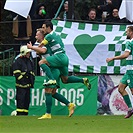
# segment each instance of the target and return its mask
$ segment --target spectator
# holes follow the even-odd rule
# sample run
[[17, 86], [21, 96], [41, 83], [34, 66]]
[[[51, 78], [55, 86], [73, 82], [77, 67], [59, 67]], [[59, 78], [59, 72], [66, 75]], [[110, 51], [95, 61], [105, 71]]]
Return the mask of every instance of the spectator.
[[[62, 0], [45, 0], [44, 3], [45, 6], [47, 7], [49, 15], [50, 18], [54, 18], [56, 13], [57, 13], [57, 11], [60, 6]], [[51, 5], [52, 5], [52, 6], [51, 7]]]
[[112, 16], [112, 12], [114, 8], [119, 10], [122, 0], [99, 0], [99, 4], [101, 4], [97, 6], [98, 10], [99, 11], [103, 11], [101, 12], [106, 11], [109, 17], [111, 14]]
[[96, 17], [96, 9], [92, 8], [91, 8], [88, 13], [88, 15], [86, 19], [86, 20], [91, 21], [98, 21]]
[[32, 26], [33, 24], [32, 29], [33, 31], [31, 40], [33, 44], [34, 42], [35, 44], [36, 39], [35, 41], [36, 30], [42, 26], [43, 22], [47, 19], [51, 19], [49, 16], [49, 15], [45, 6], [43, 3], [39, 3], [36, 9], [36, 11], [33, 17]]
[[[38, 20], [43, 19], [45, 20], [46, 19], [50, 19], [49, 15], [44, 4], [43, 3], [39, 3], [36, 9], [36, 11], [34, 17], [36, 19], [40, 19]], [[40, 29], [40, 24], [39, 27]], [[41, 21], [41, 23], [42, 23], [42, 22]]]
[[[66, 21], [68, 18], [68, 2], [67, 0], [64, 4], [64, 11], [61, 12], [57, 18], [58, 19], [60, 19]], [[81, 19], [77, 11], [73, 11], [75, 12], [72, 14], [72, 19], [75, 20], [81, 20]]]
[[124, 18], [125, 19], [121, 19], [119, 18], [118, 9], [114, 8], [116, 9], [113, 9], [112, 14], [109, 16], [104, 19], [106, 20], [103, 19], [104, 22], [108, 22], [119, 23], [128, 23], [128, 21]]
[[118, 9], [113, 9], [112, 14], [111, 15], [106, 17], [104, 21], [105, 22], [111, 22], [120, 23], [120, 17], [119, 19]]
[[16, 112], [17, 110], [17, 115], [28, 115], [29, 106], [30, 102], [30, 88], [33, 88], [35, 77], [33, 70], [33, 65], [31, 60], [30, 59], [30, 55], [31, 49], [28, 49], [26, 45], [24, 45], [20, 47], [20, 53], [18, 57], [17, 55], [17, 57], [13, 64], [13, 74], [15, 75], [16, 83], [16, 102], [17, 100], [16, 104], [17, 106]]
[[103, 13], [103, 11], [108, 11], [106, 12], [110, 15], [112, 12], [113, 7], [112, 2], [112, 0], [102, 0], [101, 4], [104, 4], [102, 5], [98, 5], [97, 7], [99, 11], [100, 9]]
[[106, 1], [104, 0], [98, 0], [98, 4], [96, 9], [97, 11], [97, 17], [100, 21], [102, 18], [102, 17], [103, 9], [102, 11], [100, 6], [103, 5], [105, 5]]

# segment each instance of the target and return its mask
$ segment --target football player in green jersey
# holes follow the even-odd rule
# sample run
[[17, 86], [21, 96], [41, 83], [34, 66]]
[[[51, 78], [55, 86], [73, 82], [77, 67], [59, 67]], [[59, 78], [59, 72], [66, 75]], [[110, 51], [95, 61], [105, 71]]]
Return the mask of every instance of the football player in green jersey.
[[[37, 119], [51, 119], [51, 113], [52, 101], [52, 97], [63, 103], [68, 107], [69, 113], [69, 117], [70, 117], [73, 115], [74, 111], [75, 105], [74, 103], [70, 103], [64, 96], [56, 92], [57, 88], [60, 88], [60, 72], [59, 70], [55, 68], [51, 68], [51, 71], [53, 75], [56, 80], [57, 84], [55, 85], [51, 85], [45, 86], [45, 93], [46, 103], [45, 101], [46, 105], [46, 113]], [[40, 54], [42, 58], [45, 58], [52, 55], [51, 49], [50, 49], [48, 45], [46, 46], [40, 47], [32, 46], [31, 42], [27, 44], [27, 47], [30, 48], [35, 51], [39, 54]], [[35, 39], [36, 37], [37, 42], [41, 42], [44, 38], [44, 36], [45, 32], [40, 28], [41, 29], [37, 29], [36, 35]]]
[[124, 53], [118, 56], [112, 57], [113, 58], [108, 58], [107, 57], [106, 62], [109, 62], [113, 60], [125, 59], [126, 57], [126, 72], [122, 78], [119, 84], [118, 89], [118, 90], [123, 97], [124, 100], [128, 107], [128, 111], [126, 116], [124, 117], [127, 118], [128, 118], [132, 116], [133, 114], [133, 109], [131, 101], [129, 96], [126, 90], [125, 90], [128, 85], [131, 91], [133, 96], [133, 26], [128, 26], [127, 29], [126, 33], [127, 37], [127, 39], [131, 39], [130, 40], [126, 42], [126, 46], [125, 51]]
[[60, 36], [53, 31], [53, 25], [51, 21], [45, 21], [42, 27], [46, 32], [47, 34], [44, 39], [41, 43], [40, 46], [46, 46], [48, 45], [51, 49], [53, 55], [45, 58], [39, 61], [39, 64], [40, 66], [46, 74], [48, 76], [49, 80], [48, 82], [44, 83], [44, 85], [54, 85], [56, 84], [56, 80], [54, 78], [50, 69], [50, 67], [58, 68], [60, 72], [62, 81], [64, 83], [84, 83], [90, 91], [91, 85], [89, 82], [88, 78], [82, 78], [84, 79], [74, 76], [68, 76], [68, 68], [69, 60], [65, 52], [64, 45]]

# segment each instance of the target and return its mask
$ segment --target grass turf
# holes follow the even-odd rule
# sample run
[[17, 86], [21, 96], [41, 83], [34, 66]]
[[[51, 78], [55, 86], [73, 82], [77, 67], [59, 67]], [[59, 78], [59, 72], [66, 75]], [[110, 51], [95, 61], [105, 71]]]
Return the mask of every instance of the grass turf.
[[8, 133], [6, 132], [13, 133], [31, 133], [29, 132], [36, 133], [60, 133], [132, 133], [133, 131], [133, 117], [132, 117], [128, 119], [124, 119], [124, 116], [102, 116], [96, 115], [98, 116], [74, 116], [70, 118], [69, 118], [66, 116], [52, 116], [52, 119], [38, 120], [38, 116], [0, 116], [0, 133]]

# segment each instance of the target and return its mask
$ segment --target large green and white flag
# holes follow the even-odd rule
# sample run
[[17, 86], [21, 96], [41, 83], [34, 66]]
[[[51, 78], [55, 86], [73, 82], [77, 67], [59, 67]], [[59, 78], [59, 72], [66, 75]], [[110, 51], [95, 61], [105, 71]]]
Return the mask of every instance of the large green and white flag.
[[63, 41], [65, 45], [66, 52], [68, 56], [70, 61], [69, 64], [69, 71], [71, 72], [100, 73], [104, 74], [108, 73], [113, 74], [121, 74], [125, 73], [125, 60], [116, 60], [109, 63], [106, 63], [106, 59], [107, 57], [111, 57], [117, 55], [119, 55], [124, 52], [126, 39], [126, 25], [120, 25], [100, 24], [93, 24], [77, 22], [73, 22], [63, 21], [53, 20], [54, 28], [55, 32], [59, 34], [63, 40]]

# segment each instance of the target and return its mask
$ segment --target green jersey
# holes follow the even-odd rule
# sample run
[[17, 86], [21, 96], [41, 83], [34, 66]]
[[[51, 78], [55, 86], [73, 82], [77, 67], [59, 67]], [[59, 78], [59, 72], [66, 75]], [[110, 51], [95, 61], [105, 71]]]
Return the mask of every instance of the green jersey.
[[130, 54], [126, 60], [126, 68], [127, 72], [125, 73], [129, 74], [133, 74], [133, 40], [129, 41], [128, 42], [127, 40], [126, 45], [125, 51], [129, 51], [130, 53]]
[[41, 54], [41, 57], [42, 59], [48, 57], [48, 56], [52, 56], [53, 55], [51, 49], [49, 45], [47, 45], [41, 48], [46, 48], [48, 50], [43, 54]]
[[48, 46], [49, 45], [51, 49], [53, 54], [65, 52], [64, 47], [64, 43], [62, 41], [61, 37], [59, 35], [52, 31], [52, 32], [48, 34], [45, 36], [45, 40], [49, 41], [48, 42]]

